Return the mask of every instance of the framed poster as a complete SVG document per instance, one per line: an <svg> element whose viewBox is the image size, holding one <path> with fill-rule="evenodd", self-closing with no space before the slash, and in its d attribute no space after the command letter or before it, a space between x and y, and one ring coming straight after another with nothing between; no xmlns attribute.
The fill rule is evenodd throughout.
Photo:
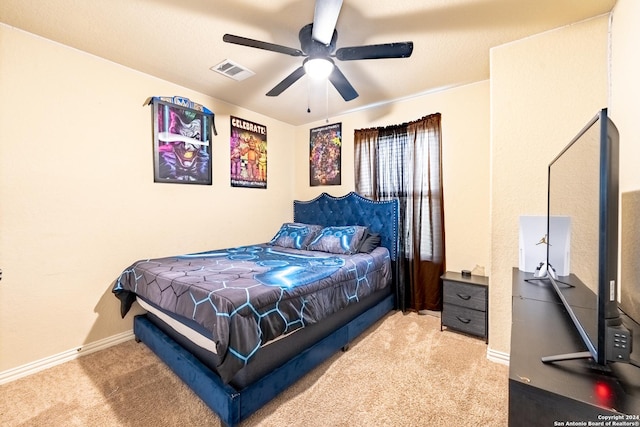
<svg viewBox="0 0 640 427"><path fill-rule="evenodd" d="M176 97L152 97L147 104L152 103L154 174L154 182L212 185L212 133L216 132L213 124L214 114L203 106L192 102L188 98Z"/></svg>
<svg viewBox="0 0 640 427"><path fill-rule="evenodd" d="M267 189L267 127L256 123L232 116L230 118L231 127L230 140L230 179L232 187L260 188Z"/></svg>
<svg viewBox="0 0 640 427"><path fill-rule="evenodd" d="M315 128L310 130L310 186L331 185L341 185L341 123L337 123Z"/></svg>

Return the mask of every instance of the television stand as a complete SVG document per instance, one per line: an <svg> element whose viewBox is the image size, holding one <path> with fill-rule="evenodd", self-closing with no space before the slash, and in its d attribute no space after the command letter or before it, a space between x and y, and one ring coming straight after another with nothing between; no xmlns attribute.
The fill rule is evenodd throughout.
<svg viewBox="0 0 640 427"><path fill-rule="evenodd" d="M542 363L541 358L556 353L562 356L582 353L586 348L577 330L550 283L545 281L525 282L534 275L513 268L512 320L509 377L509 427L569 425L567 421L580 422L572 425L587 425L590 420L594 424L603 421L603 416L618 416L617 420L636 422L640 425L640 370L633 363L610 363L603 371L602 366L584 359L566 359L561 363ZM635 333L634 341L640 343L640 326L623 314L623 325ZM636 351L631 353L631 360L640 360L640 346L636 346Z"/></svg>

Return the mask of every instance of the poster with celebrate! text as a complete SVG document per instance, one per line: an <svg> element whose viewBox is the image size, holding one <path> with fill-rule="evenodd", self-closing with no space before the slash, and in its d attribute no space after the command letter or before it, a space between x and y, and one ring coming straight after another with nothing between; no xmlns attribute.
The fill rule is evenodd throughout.
<svg viewBox="0 0 640 427"><path fill-rule="evenodd" d="M255 123L239 118L231 116L230 156L231 186L236 187L259 188L267 189L267 130L266 126Z"/></svg>

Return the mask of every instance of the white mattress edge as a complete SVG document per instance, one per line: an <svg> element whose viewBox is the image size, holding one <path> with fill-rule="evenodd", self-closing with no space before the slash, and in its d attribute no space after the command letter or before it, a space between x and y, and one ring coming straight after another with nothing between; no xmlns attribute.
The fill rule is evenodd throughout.
<svg viewBox="0 0 640 427"><path fill-rule="evenodd" d="M192 329L176 320L170 316L150 305L140 298L136 298L137 301L143 309L153 314L178 333L188 339L195 344L217 355L217 347L214 341L198 333Z"/></svg>

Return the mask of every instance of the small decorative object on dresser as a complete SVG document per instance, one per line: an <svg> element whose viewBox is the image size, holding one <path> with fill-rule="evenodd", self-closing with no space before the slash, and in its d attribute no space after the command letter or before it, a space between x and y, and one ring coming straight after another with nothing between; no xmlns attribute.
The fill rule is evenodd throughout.
<svg viewBox="0 0 640 427"><path fill-rule="evenodd" d="M473 335L483 337L488 344L488 278L484 276L473 275L467 276L454 272L447 272L441 277L443 281L443 306L441 318L441 331L443 326Z"/></svg>

